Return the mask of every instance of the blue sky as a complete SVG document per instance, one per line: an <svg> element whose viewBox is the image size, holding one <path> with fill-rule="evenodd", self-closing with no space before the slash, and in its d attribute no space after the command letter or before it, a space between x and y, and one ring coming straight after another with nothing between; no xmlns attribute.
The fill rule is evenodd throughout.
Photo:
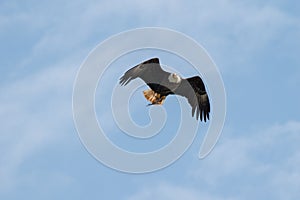
<svg viewBox="0 0 300 200"><path fill-rule="evenodd" d="M114 199L137 200L160 199L207 199L211 200L226 199L238 200L251 199L300 199L300 151L299 147L300 135L300 96L297 89L300 84L300 39L300 4L296 1L236 1L224 0L202 1L141 1L133 0L124 2L118 1L11 1L0 1L0 76L0 114L1 122L0 133L0 199ZM175 163L169 167L154 173L135 175L118 172L104 166L93 158L82 145L75 129L72 116L72 90L77 71L88 54L96 45L110 36L129 29L147 26L156 26L170 28L187 34L204 46L219 68L223 78L227 94L227 116L223 132L217 146L205 160L198 160L197 155L204 131L208 125L201 124L198 136L188 151ZM177 108L169 100L170 105L166 105L168 113ZM144 52L145 58L152 56L152 52ZM137 57L132 65L143 58ZM141 99L137 106L143 106ZM166 63L170 57L166 56L165 61Z"/></svg>

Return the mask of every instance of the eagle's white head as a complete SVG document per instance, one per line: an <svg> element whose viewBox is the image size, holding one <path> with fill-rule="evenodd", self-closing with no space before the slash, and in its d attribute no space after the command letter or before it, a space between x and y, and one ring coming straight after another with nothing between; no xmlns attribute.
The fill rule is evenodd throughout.
<svg viewBox="0 0 300 200"><path fill-rule="evenodd" d="M173 74L170 74L168 78L169 82L173 83L177 83L177 84L181 82L181 77L175 73L171 73Z"/></svg>

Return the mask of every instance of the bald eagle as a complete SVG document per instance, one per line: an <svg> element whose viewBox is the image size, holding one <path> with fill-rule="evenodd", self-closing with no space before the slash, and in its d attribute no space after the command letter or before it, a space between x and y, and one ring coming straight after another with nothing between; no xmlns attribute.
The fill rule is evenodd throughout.
<svg viewBox="0 0 300 200"><path fill-rule="evenodd" d="M163 70L160 65L158 58L153 58L139 64L132 68L127 71L120 79L120 85L126 85L132 80L136 78L141 78L150 88L150 89L143 91L144 97L152 103L147 105L162 105L167 96L176 94L187 98L189 103L192 108L192 116L194 116L196 112L196 119L204 119L205 123L208 118L209 120L210 105L208 95L205 89L204 83L200 77L196 76L185 79L181 77L175 73L170 73Z"/></svg>

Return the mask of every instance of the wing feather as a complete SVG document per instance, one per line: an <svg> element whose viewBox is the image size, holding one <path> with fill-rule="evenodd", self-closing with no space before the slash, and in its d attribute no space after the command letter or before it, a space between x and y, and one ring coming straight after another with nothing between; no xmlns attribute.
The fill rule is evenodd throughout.
<svg viewBox="0 0 300 200"><path fill-rule="evenodd" d="M194 117L196 113L196 119L198 120L200 116L200 121L204 120L205 122L209 119L210 107L209 99L205 89L205 86L202 80L199 76L195 76L187 79L182 79L180 86L176 89L174 93L185 97L189 100L188 101L192 108L192 116Z"/></svg>
<svg viewBox="0 0 300 200"><path fill-rule="evenodd" d="M126 85L132 80L136 78L141 78L146 84L153 83L160 83L162 80L168 73L163 70L160 65L159 60L158 58L153 58L139 64L132 68L127 71L120 79L120 84L122 85Z"/></svg>

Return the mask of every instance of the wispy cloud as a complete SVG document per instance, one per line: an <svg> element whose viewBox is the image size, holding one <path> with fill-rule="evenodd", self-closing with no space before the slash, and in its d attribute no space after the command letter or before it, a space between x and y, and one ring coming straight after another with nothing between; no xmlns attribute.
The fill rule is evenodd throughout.
<svg viewBox="0 0 300 200"><path fill-rule="evenodd" d="M271 45L284 43L286 37L294 36L299 33L300 25L299 19L286 11L281 9L271 4L265 3L258 4L246 2L222 0L217 0L206 2L201 1L192 3L188 2L176 1L171 4L167 1L161 1L157 2L147 1L140 2L135 0L126 1L126 10L123 5L117 1L113 3L109 1L90 2L80 1L65 4L58 7L50 6L47 10L43 9L46 5L40 4L35 5L30 9L26 9L21 12L15 12L19 10L18 6L8 6L14 12L2 16L4 26L2 30L10 30L7 26L11 27L17 24L21 25L23 33L29 32L33 35L32 29L39 33L38 35L34 34L38 39L33 42L31 51L40 59L45 59L51 55L57 57L61 55L69 54L73 51L92 41L99 42L112 34L131 28L142 26L164 26L177 29L190 35L196 39L211 51L218 62L221 58L222 65L237 71L247 69L240 64L246 64L258 55L265 54L266 47ZM115 15L120 21L113 20L107 23ZM31 56L27 56L29 60L32 60ZM31 9L37 11L31 13ZM132 23L124 23L128 21ZM133 18L137 20L130 20ZM229 57L233 59L226 59Z"/></svg>
<svg viewBox="0 0 300 200"><path fill-rule="evenodd" d="M250 133L242 133L238 136L235 134L229 137L224 137L208 157L203 160L191 163L187 174L189 182L181 180L176 184L158 180L146 183L127 199L132 200L138 199L142 200L155 199L232 199L240 200L251 199L299 199L299 194L298 189L300 186L300 171L298 168L300 161L300 150L297 145L300 139L300 122L295 121L291 121L283 124L277 124L260 131L254 131Z"/></svg>
<svg viewBox="0 0 300 200"><path fill-rule="evenodd" d="M191 172L191 177L198 177L195 179L205 184L209 190L213 188L221 193L229 194L240 199L260 199L264 198L281 199L295 199L299 198L299 193L297 189L300 185L299 177L300 173L298 166L300 159L300 150L298 147L298 142L300 139L300 122L294 121L275 125L260 131L248 132L242 132L238 135L234 134L234 136L225 138L217 146L210 156L202 162L197 170Z"/></svg>
<svg viewBox="0 0 300 200"><path fill-rule="evenodd" d="M56 141L60 138L64 138L66 132L72 123L71 104L72 81L75 75L75 69L72 63L63 62L48 68L44 69L24 77L20 80L2 85L0 89L3 95L0 100L0 117L2 122L1 129L1 137L0 141L1 147L1 152L6 152L0 159L0 180L0 190L6 190L18 183L20 177L19 173L22 166L29 158L40 150Z"/></svg>
<svg viewBox="0 0 300 200"><path fill-rule="evenodd" d="M165 183L160 183L153 186L149 186L144 188L140 191L133 195L125 199L128 200L150 200L154 199L161 200L183 200L181 199L196 200L202 199L211 200L220 200L225 198L220 198L213 194L203 193L198 190L188 187Z"/></svg>

